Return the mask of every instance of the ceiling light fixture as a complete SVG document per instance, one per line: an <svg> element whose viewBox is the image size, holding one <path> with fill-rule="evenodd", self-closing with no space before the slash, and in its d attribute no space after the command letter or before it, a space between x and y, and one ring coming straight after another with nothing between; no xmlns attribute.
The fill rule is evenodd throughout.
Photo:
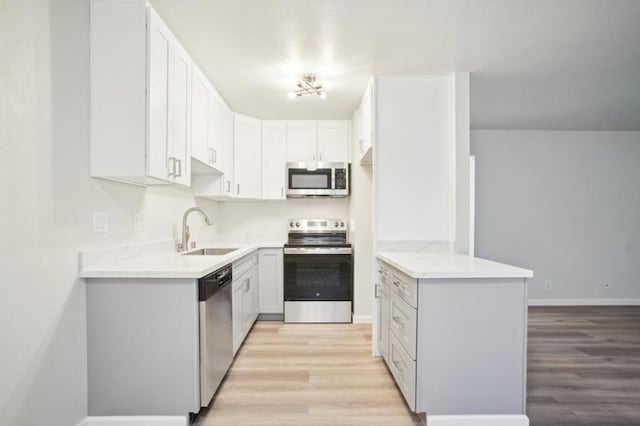
<svg viewBox="0 0 640 426"><path fill-rule="evenodd" d="M302 78L297 80L296 85L298 88L297 90L287 92L287 98L292 99L306 95L318 95L321 99L325 100L327 98L326 87L324 87L322 82L318 81L315 74L311 73L302 74Z"/></svg>

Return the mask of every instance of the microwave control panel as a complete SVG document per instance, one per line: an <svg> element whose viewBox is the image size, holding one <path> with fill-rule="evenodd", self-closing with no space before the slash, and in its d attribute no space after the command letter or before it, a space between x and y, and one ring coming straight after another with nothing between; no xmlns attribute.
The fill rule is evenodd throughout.
<svg viewBox="0 0 640 426"><path fill-rule="evenodd" d="M346 169L342 168L339 168L335 169L335 189L346 189L347 187L347 173Z"/></svg>

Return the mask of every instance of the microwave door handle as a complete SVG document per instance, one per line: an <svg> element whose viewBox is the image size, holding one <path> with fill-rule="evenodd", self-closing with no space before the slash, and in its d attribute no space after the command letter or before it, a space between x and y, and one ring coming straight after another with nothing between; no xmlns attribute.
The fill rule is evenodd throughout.
<svg viewBox="0 0 640 426"><path fill-rule="evenodd" d="M336 169L332 167L331 170L331 187L328 189L333 190L335 190L336 186L335 181L335 171Z"/></svg>

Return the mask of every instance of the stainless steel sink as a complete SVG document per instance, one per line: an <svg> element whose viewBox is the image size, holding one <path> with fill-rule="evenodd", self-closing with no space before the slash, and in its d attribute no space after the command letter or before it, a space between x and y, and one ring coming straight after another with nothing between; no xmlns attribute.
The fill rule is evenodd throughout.
<svg viewBox="0 0 640 426"><path fill-rule="evenodd" d="M188 252L183 254L188 255L200 255L215 256L226 255L240 248L202 248Z"/></svg>

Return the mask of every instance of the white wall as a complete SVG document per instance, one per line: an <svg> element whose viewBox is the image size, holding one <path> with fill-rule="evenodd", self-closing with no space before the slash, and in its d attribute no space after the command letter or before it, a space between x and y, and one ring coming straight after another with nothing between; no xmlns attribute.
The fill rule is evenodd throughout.
<svg viewBox="0 0 640 426"><path fill-rule="evenodd" d="M144 189L89 178L88 140L89 134L89 2L85 0L1 0L0 8L0 189L0 424L15 426L73 426L87 415L86 332L85 284L77 278L77 254L81 250L93 247L120 245L129 241L171 238L184 210L196 202L188 191L170 188ZM94 209L110 213L110 233L98 235L91 233L91 213ZM143 232L133 233L133 216L136 212L144 215ZM202 201L202 205L214 214L216 203ZM195 236L203 231L197 219L193 219Z"/></svg>
<svg viewBox="0 0 640 426"><path fill-rule="evenodd" d="M218 234L216 238L223 242L249 243L268 242L285 242L287 238L287 219L294 218L349 218L349 198L323 198L321 199L289 199L285 201L232 202L218 203L215 221Z"/></svg>
<svg viewBox="0 0 640 426"><path fill-rule="evenodd" d="M376 104L374 166L374 178L375 240L449 240L451 236L450 163L450 76L386 76L376 77Z"/></svg>
<svg viewBox="0 0 640 426"><path fill-rule="evenodd" d="M532 269L536 275L531 281L529 299L640 299L638 280L640 273L640 132L499 131L479 130L472 132L472 153L476 155L476 255ZM603 283L609 283L610 287L605 289Z"/></svg>

